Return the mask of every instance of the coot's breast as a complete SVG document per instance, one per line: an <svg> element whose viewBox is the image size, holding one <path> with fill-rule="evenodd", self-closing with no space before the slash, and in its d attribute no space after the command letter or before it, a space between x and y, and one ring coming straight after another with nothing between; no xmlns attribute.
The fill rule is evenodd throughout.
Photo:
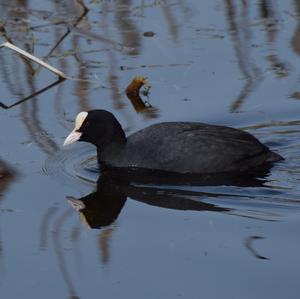
<svg viewBox="0 0 300 299"><path fill-rule="evenodd" d="M181 122L169 122L153 125L137 132L128 137L126 146L120 152L109 151L102 153L101 159L108 165L115 167L122 167L139 168L172 172L181 173L209 173L232 172L246 171L266 163L273 162L282 158L271 151L254 137L246 132L232 128L201 123Z"/></svg>

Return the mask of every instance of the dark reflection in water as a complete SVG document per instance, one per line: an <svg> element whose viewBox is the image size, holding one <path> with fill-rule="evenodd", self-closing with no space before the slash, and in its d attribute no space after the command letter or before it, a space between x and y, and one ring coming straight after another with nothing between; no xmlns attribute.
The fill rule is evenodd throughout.
<svg viewBox="0 0 300 299"><path fill-rule="evenodd" d="M119 109L124 108L124 104L121 100L121 94L119 84L119 79L116 73L117 67L116 57L114 52L110 51L107 54L109 68L108 73L108 84L110 85L111 93L111 98L115 109ZM103 11L103 16L101 20L103 28L104 33L104 37L108 38L111 34L109 28L108 13L109 9L108 2L107 4L105 0L101 6Z"/></svg>
<svg viewBox="0 0 300 299"><path fill-rule="evenodd" d="M270 54L265 57L270 64L270 70L273 72L280 78L287 76L289 73L289 69L288 65L279 58L275 47L274 46L279 34L279 29L280 23L276 11L276 2L269 0L261 0L260 4L260 13L263 23L265 27L266 37L266 44L270 44L275 50L270 48Z"/></svg>
<svg viewBox="0 0 300 299"><path fill-rule="evenodd" d="M252 39L251 27L249 21L248 9L249 9L247 1L242 1L241 4L242 6L240 15L237 14L238 10L234 0L225 0L226 7L227 19L229 26L229 31L232 37L233 44L235 51L239 67L243 75L246 82L240 93L231 105L231 112L238 112L243 104L245 100L249 95L256 87L261 80L262 73L260 69L253 63L251 55L251 37Z"/></svg>
<svg viewBox="0 0 300 299"><path fill-rule="evenodd" d="M49 134L42 124L39 117L39 110L38 101L35 97L29 102L24 103L21 108L21 116L28 133L30 140L34 141L38 145L40 149L48 155L58 150L59 147L53 139L49 135ZM34 78L28 75L28 80L29 80L28 84L31 88L33 94L35 91Z"/></svg>
<svg viewBox="0 0 300 299"><path fill-rule="evenodd" d="M172 5L169 4L170 1L166 0L162 0L161 10L162 8L162 10L168 25L169 30L174 42L177 42L178 40L179 27L177 23L177 19L174 16L172 12ZM180 1L183 2L185 1Z"/></svg>
<svg viewBox="0 0 300 299"><path fill-rule="evenodd" d="M48 244L48 237L49 239L48 233L50 229L50 224L53 218L57 212L58 210L58 208L54 207L49 207L46 212L42 217L42 220L40 224L40 248L41 250L45 250L47 248Z"/></svg>
<svg viewBox="0 0 300 299"><path fill-rule="evenodd" d="M141 41L141 35L137 27L131 18L132 2L131 0L119 0L115 2L115 21L118 29L121 34L122 38L122 44L129 48L134 49L128 53L131 55L137 55L140 53Z"/></svg>
<svg viewBox="0 0 300 299"><path fill-rule="evenodd" d="M255 57L252 53L254 48L253 31L254 27L251 23L250 14L250 4L246 1L242 1L240 2L232 0L225 0L227 17L229 27L229 31L231 35L239 67L244 77L245 83L240 93L231 105L231 112L239 112L244 102L263 80L264 79L263 72L255 61ZM279 32L279 21L275 12L276 4L274 1L268 0L261 0L258 2L259 14L264 26L266 34L266 44L269 48L268 50L269 54L264 58L269 62L271 71L280 78L285 77L289 74L289 68L287 64L279 59L278 56L275 43ZM242 5L240 9L238 8L239 4Z"/></svg>
<svg viewBox="0 0 300 299"><path fill-rule="evenodd" d="M9 185L16 177L16 172L6 163L2 160L0 160L0 198L2 197Z"/></svg>
<svg viewBox="0 0 300 299"><path fill-rule="evenodd" d="M299 18L300 14L300 1L298 0L294 0L296 12L298 17L298 22L293 36L291 42L291 44L295 52L299 55L300 55L300 22Z"/></svg>
<svg viewBox="0 0 300 299"><path fill-rule="evenodd" d="M16 179L17 175L14 169L11 168L7 163L2 160L0 160L0 204L1 204L5 194L10 184ZM4 246L1 235L2 235L2 229L0 225L0 273L5 272L4 253ZM1 209L0 212L1 214Z"/></svg>
<svg viewBox="0 0 300 299"><path fill-rule="evenodd" d="M250 175L242 177L226 175L218 176L212 176L192 177L184 176L180 177L168 175L153 175L149 174L145 175L123 175L120 173L105 173L100 176L97 182L97 190L86 196L79 199L68 197L68 201L73 208L79 212L81 221L89 228L101 228L112 224L118 217L128 197L134 200L147 204L158 207L176 210L191 211L202 211L229 212L231 209L202 201L201 198L206 198L211 197L218 198L226 195L221 193L211 193L186 190L179 188L185 185L190 186L215 186L222 185L252 187L263 186L264 182L263 177L268 174L269 168L261 172L260 175Z"/></svg>
<svg viewBox="0 0 300 299"><path fill-rule="evenodd" d="M96 191L78 199L73 197L67 197L68 203L79 213L82 224L88 228L101 229L99 233L99 251L102 265L108 264L110 260L110 242L116 227L114 223L119 216L128 198L144 204L162 208L180 211L217 212L226 213L243 217L252 217L241 214L233 208L224 206L220 203L210 203L205 201L209 198L215 199L228 197L235 198L234 194L224 193L226 194L195 191L181 188L185 185L212 186L224 185L233 186L255 187L264 185L264 178L269 172L269 168L261 172L260 175L249 175L244 177L212 176L197 178L193 179L184 177L161 176L157 175L153 176L149 175L145 176L122 175L119 173L104 173L98 178ZM253 238L245 240L245 246L257 259L263 259L264 257L258 254L253 248L252 244ZM64 264L63 253L59 251L57 246L57 252L60 265L63 275L66 276L67 272ZM72 290L70 283L65 276L65 278L68 288ZM65 217L69 217L70 213L64 212ZM260 218L269 222L268 219ZM243 195L238 195L239 199ZM254 215L253 218L260 217Z"/></svg>
<svg viewBox="0 0 300 299"><path fill-rule="evenodd" d="M18 96L20 98L25 98L27 89L32 95L39 91L36 86L36 79L33 75L33 67L32 63L27 61L28 60L15 59L15 55L6 56L0 55L2 61L0 70L5 81L12 95ZM48 154L59 149L56 144L49 136L46 129L42 125L39 115L38 99L32 96L31 101L25 102L21 106L21 117L30 137L41 149L43 151ZM16 34L17 33L23 33L25 29L29 30L28 23L22 21L29 19L28 14L29 10L27 1L18 1L18 9L14 10L14 9L8 10L15 15L14 16L16 22L7 28L11 29L13 37L9 39L12 41L16 40L21 48L20 41L23 41L23 37ZM33 52L33 44L28 44L25 39L23 47L27 52ZM25 68L20 67L20 62L24 61ZM12 68L14 71L7 71ZM24 73L20 72L21 69Z"/></svg>
<svg viewBox="0 0 300 299"><path fill-rule="evenodd" d="M62 237L61 236L62 232L61 228L62 228L64 223L71 215L70 211L68 210L67 210L61 214L55 221L53 227L54 231L52 233L54 248L56 254L58 265L64 281L67 287L70 297L68 298L80 298L75 294L77 294L75 286L72 280L66 264L65 256L61 241L62 241Z"/></svg>
<svg viewBox="0 0 300 299"><path fill-rule="evenodd" d="M258 236L249 236L245 241L245 245L246 247L253 255L255 257L258 259L263 260L268 260L268 258L259 254L254 248L252 243L256 240L261 240L265 238Z"/></svg>
<svg viewBox="0 0 300 299"><path fill-rule="evenodd" d="M276 5L273 0L260 0L259 5L260 15L261 17L264 21L268 42L274 42L277 35L279 31L278 29L277 22L278 22L276 18L275 7Z"/></svg>
<svg viewBox="0 0 300 299"><path fill-rule="evenodd" d="M62 81L59 80L41 89L37 88L37 77L40 67L34 70L35 65L25 59L14 59L18 56L13 55L0 55L1 66L0 71L11 94L18 97L20 100L12 105L7 106L9 108L22 103L21 108L21 117L30 138L42 151L48 155L56 151L58 147L55 142L50 136L42 123L39 108L40 103L37 96ZM19 46L30 53L34 53L34 38L28 38L28 34L26 35L27 39L24 39L24 31L33 34L29 24L30 14L34 13L42 19L47 19L49 15L45 16L41 11L35 11L29 7L28 1L17 1L15 7L6 3L3 7L8 9L8 17L4 27L5 39ZM82 1L76 1L81 5L75 6L69 2L69 6L66 2L54 3L57 12L61 12L73 10L75 17L75 21L73 20L73 26L77 25L87 13L88 11ZM56 44L49 51L47 55L42 60L47 61L54 51L58 50L60 45L66 37L70 33L70 29L65 30L63 34L60 33L63 28L59 28L56 32L57 40ZM78 80L77 88L83 91L83 82ZM79 96L81 103L87 102L82 92ZM56 101L55 109L60 110L60 103ZM22 68L21 62L26 66ZM85 74L80 73L80 76ZM86 89L88 89L85 82ZM58 28L56 25L54 28ZM28 97L28 91L30 94Z"/></svg>
<svg viewBox="0 0 300 299"><path fill-rule="evenodd" d="M115 221L124 205L127 198L126 194L124 190L123 185L118 183L117 180L113 180L109 177L104 177L99 178L97 185L97 191L90 194L79 199L69 197L68 200L72 207L80 212L81 219L88 227L93 228L100 228L104 226L108 226Z"/></svg>

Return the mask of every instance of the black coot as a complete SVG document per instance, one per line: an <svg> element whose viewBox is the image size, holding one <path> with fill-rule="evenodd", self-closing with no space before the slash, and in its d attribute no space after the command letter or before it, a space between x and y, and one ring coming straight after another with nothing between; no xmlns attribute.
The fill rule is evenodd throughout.
<svg viewBox="0 0 300 299"><path fill-rule="evenodd" d="M94 110L79 113L76 118L75 128L65 140L64 145L72 143L78 140L93 143L97 148L99 165L106 168L138 172L146 171L155 172L166 172L178 174L205 174L228 173L241 173L252 172L272 163L284 159L279 155L271 151L268 147L259 142L255 137L248 133L240 130L228 127L194 122L167 122L152 125L127 137L118 121L111 112L103 110Z"/></svg>

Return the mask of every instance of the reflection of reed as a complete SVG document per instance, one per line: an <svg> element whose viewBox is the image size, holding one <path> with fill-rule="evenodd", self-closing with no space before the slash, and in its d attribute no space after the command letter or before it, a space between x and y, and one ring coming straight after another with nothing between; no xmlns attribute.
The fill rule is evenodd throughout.
<svg viewBox="0 0 300 299"><path fill-rule="evenodd" d="M45 152L48 154L51 153L51 150L56 150L57 146L49 137L47 133L42 127L40 122L38 118L38 104L36 98L32 98L30 104L26 103L21 106L21 113L22 119L31 139ZM25 72L24 76L27 80L26 85L20 76L20 61L14 59L10 61L5 60L1 58L3 67L1 67L2 73L4 70L5 80L9 89L13 94L23 97L25 92L23 86L28 86L32 94L36 92L35 82L32 76L32 71L33 67L30 63L26 61L26 67L24 71ZM21 20L28 18L27 14L29 10L27 6L27 1L23 1L19 4L21 9L17 11L18 17ZM29 46L25 41L24 49L25 48L30 51ZM23 27L27 24L22 22L22 32L26 29ZM9 67L5 65L10 65L12 71L8 71ZM29 113L27 108L30 106L31 110ZM14 37L20 42L19 41L18 36ZM39 137L37 133L41 134ZM17 32L19 30L14 30Z"/></svg>
<svg viewBox="0 0 300 299"><path fill-rule="evenodd" d="M101 264L106 265L104 264L108 264L110 257L110 242L114 231L114 227L109 227L100 231L99 236L99 250L101 257Z"/></svg>
<svg viewBox="0 0 300 299"><path fill-rule="evenodd" d="M54 99L54 108L57 119L61 126L67 129L71 129L68 125L65 120L65 115L64 110L62 104L62 99L61 95L63 94L63 85L59 85L55 94ZM69 67L68 60L66 59L59 59L58 64L59 62L59 69L63 71L65 73L69 73ZM58 40L62 33L61 32L62 28L55 25L54 30L55 40ZM60 9L60 2L54 2L54 10L56 11ZM62 53L61 45L57 45L56 51L58 55Z"/></svg>
<svg viewBox="0 0 300 299"><path fill-rule="evenodd" d="M115 21L118 29L122 37L122 44L133 50L128 53L131 55L135 55L139 54L141 45L141 41L140 34L138 28L135 24L131 19L131 0L118 0L116 2L115 17Z"/></svg>
<svg viewBox="0 0 300 299"><path fill-rule="evenodd" d="M243 74L245 78L246 82L239 95L232 104L230 108L231 112L237 112L240 108L245 100L261 80L261 72L258 67L251 63L250 54L250 41L251 37L250 26L248 18L248 1L242 1L242 6L241 21L242 22L238 23L238 18L236 14L234 1L230 0L225 0L227 18L229 26L229 30L231 34L235 51L240 69Z"/></svg>
<svg viewBox="0 0 300 299"><path fill-rule="evenodd" d="M298 23L296 29L292 38L291 43L292 47L297 54L300 55L300 21L298 17L298 19ZM297 13L298 16L300 15L300 0L294 0L295 5L295 9Z"/></svg>
<svg viewBox="0 0 300 299"><path fill-rule="evenodd" d="M54 99L54 107L56 118L59 124L64 128L69 130L72 128L72 124L66 121L65 113L61 102L61 96L63 91L62 88L63 88L62 85L59 85L55 94Z"/></svg>
<svg viewBox="0 0 300 299"><path fill-rule="evenodd" d="M80 111L89 111L91 108L88 101L89 100L89 96L90 84L88 81L81 80L73 83L75 83L75 94L78 98L79 105L80 109ZM85 66L81 65L83 60L81 56L80 51L76 54L77 59L75 60L78 61L78 65L77 70L78 68L78 73L77 77L80 78L85 78L87 74L87 69ZM78 36L74 36L72 40L73 46L73 48L78 48L76 49L80 50L79 45L80 47L80 41Z"/></svg>
<svg viewBox="0 0 300 299"><path fill-rule="evenodd" d="M39 108L37 98L33 98L30 102L25 102L21 107L21 112L22 120L26 128L30 138L43 152L49 155L58 150L58 146L55 141L51 138L47 132L42 126L41 122L38 115L39 113ZM33 94L36 90L35 85L34 78L28 74L26 77L28 81L28 85L30 88Z"/></svg>
<svg viewBox="0 0 300 299"><path fill-rule="evenodd" d="M13 103L14 104L6 105L5 103L1 102L0 103L0 107L4 109L10 109L27 101L34 98L48 90L64 81L66 79L60 79L59 77L59 79L47 86L37 91L36 91L28 96L18 101Z"/></svg>
<svg viewBox="0 0 300 299"><path fill-rule="evenodd" d="M0 200L3 193L4 194L5 191L10 183L16 178L16 174L14 170L5 163L4 161L0 160Z"/></svg>
<svg viewBox="0 0 300 299"><path fill-rule="evenodd" d="M115 55L112 51L108 51L108 62L109 66L108 77L108 82L110 86L112 93L111 95L115 109L120 109L124 107L124 103L121 100L121 96L118 77L116 73L117 66L116 61ZM105 37L109 37L110 36L108 20L107 17L109 9L108 5L106 1L104 1L102 5L102 9L104 13L103 12L102 23Z"/></svg>
<svg viewBox="0 0 300 299"><path fill-rule="evenodd" d="M178 26L177 21L173 14L172 15L171 6L168 2L168 0L162 0L161 3L162 1L161 7L164 15L168 24L169 30L173 39L174 42L177 42L178 38Z"/></svg>
<svg viewBox="0 0 300 299"><path fill-rule="evenodd" d="M63 213L62 213L60 217L58 217L54 224L54 231L52 234L54 246L59 268L67 287L70 295L70 299L73 296L77 296L76 293L77 293L75 288L72 282L69 272L68 272L64 254L64 250L62 245L61 242L61 235L63 224L66 220L68 218L72 215L72 211L68 210L67 210ZM80 297L75 297L78 298Z"/></svg>
<svg viewBox="0 0 300 299"><path fill-rule="evenodd" d="M16 179L16 174L14 170L4 162L5 161L0 160L0 204L3 197L2 197L11 182ZM1 230L1 225L0 228L0 268L1 272L5 272L4 253L4 245L2 241Z"/></svg>
<svg viewBox="0 0 300 299"><path fill-rule="evenodd" d="M257 253L258 252L254 249L252 244L254 240L260 240L265 238L258 236L249 236L245 241L245 246L252 254L252 255L258 259L264 260L268 260L269 258L263 256Z"/></svg>
<svg viewBox="0 0 300 299"><path fill-rule="evenodd" d="M22 81L20 77L20 73L18 69L19 66L17 61L15 60L17 59L8 59L8 57L10 58L14 58L14 55L10 56L8 56L0 55L0 62L1 66L0 70L2 75L2 78L6 85L9 91L12 95L19 96L23 97L25 92L24 93L24 88L22 85ZM17 72L12 77L12 73L10 69L12 69Z"/></svg>
<svg viewBox="0 0 300 299"><path fill-rule="evenodd" d="M52 237L54 246L55 253L57 258L58 266L70 294L70 298L75 298L76 292L74 285L72 282L71 277L68 271L65 259L64 250L61 241L61 233L63 229L63 225L71 215L71 211L67 210L57 217L53 225ZM48 238L48 232L51 231L50 223L53 218L58 210L58 208L53 207L48 209L42 219L40 227L40 246L41 250L45 250L47 248ZM77 227L71 231L71 240L74 244L78 239L80 235L80 231ZM78 256L75 260L78 262Z"/></svg>
<svg viewBox="0 0 300 299"><path fill-rule="evenodd" d="M42 220L40 224L40 247L41 250L45 250L47 248L48 240L48 232L50 229L50 222L52 219L55 213L57 212L58 208L54 207L50 207L50 209L49 207L44 215L43 214Z"/></svg>
<svg viewBox="0 0 300 299"><path fill-rule="evenodd" d="M4 246L2 240L2 230L0 225L0 275L2 272L2 274L6 273L6 268L4 254Z"/></svg>
<svg viewBox="0 0 300 299"><path fill-rule="evenodd" d="M70 232L70 239L72 243L72 251L74 258L74 262L76 266L78 271L80 271L82 268L82 258L81 260L82 255L79 249L80 249L80 242L81 230L79 225L74 227L73 227Z"/></svg>
<svg viewBox="0 0 300 299"><path fill-rule="evenodd" d="M16 55L3 55L3 51L0 56L0 62L1 66L0 70L2 75L2 79L6 84L8 89L12 95L17 96L22 96L24 93L24 89L22 85L22 81L20 77L19 62L15 59ZM7 167L7 166L4 162L0 161L0 200L10 182L14 179L15 176L13 171ZM13 19L16 12L13 10L8 10L11 6L10 1L3 1L4 6L1 10L1 16L4 20L6 17ZM1 234L0 237L0 267L2 271L5 271L4 259L3 258L4 245L2 241ZM5 27L2 31L4 39L11 41L9 27ZM11 30L16 37L20 31L20 24L15 24L14 30ZM20 7L27 6L27 1L23 1L23 3L20 3ZM23 16L19 11L19 17L22 18ZM13 72L9 70L13 68Z"/></svg>
<svg viewBox="0 0 300 299"><path fill-rule="evenodd" d="M70 28L67 28L63 34L57 39L55 44L50 50L44 59L44 61L47 61L49 58L59 46L66 38L71 32ZM77 0L80 5L82 12L78 14L77 13L74 15L79 15L71 25L75 27L79 25L79 24L89 12L88 8L85 6L83 1ZM73 6L69 6L69 11L74 11ZM57 2L56 5L62 5L65 3ZM37 72L39 69L38 67Z"/></svg>
<svg viewBox="0 0 300 299"><path fill-rule="evenodd" d="M265 20L265 27L267 35L268 41L269 42L274 42L278 33L277 21L275 15L275 13L272 0L260 0L259 5L261 18Z"/></svg>
<svg viewBox="0 0 300 299"><path fill-rule="evenodd" d="M275 8L275 3L271 0L260 0L260 16L264 21L265 29L267 36L267 44L274 44L278 35L279 31L279 27L277 26L278 20L276 19ZM271 54L266 57L268 62L271 64L271 69L276 75L280 77L284 77L288 75L288 68L285 63L284 63L279 59L277 54Z"/></svg>
<svg viewBox="0 0 300 299"><path fill-rule="evenodd" d="M0 70L2 74L2 78L11 94L17 96L24 96L24 89L22 85L22 81L20 77L19 62L15 59L15 55L6 56L8 55L0 55L0 60L1 66ZM14 36L18 41L18 42L22 41L26 47L26 42L24 42L23 38L18 39L17 34L21 29L19 24L14 24L13 30L8 26L4 27L5 33L3 37L8 41L12 42L12 38L10 36L10 31L14 32ZM15 17L14 13L17 13L13 10L1 11L1 16L5 17L10 16L8 17L14 19ZM18 16L21 19L27 16L23 14L22 15L19 11ZM20 8L27 7L25 0L22 6L20 3ZM5 8L10 8L9 4L4 1L5 5ZM11 72L10 68L14 70L14 72ZM8 59L8 57L13 59ZM4 51L4 49L1 50Z"/></svg>
<svg viewBox="0 0 300 299"><path fill-rule="evenodd" d="M44 152L47 154L51 154L59 148L54 141L50 138L48 133L42 126L39 116L39 104L36 98L32 98L31 101L25 102L21 105L21 118L23 122L31 140ZM13 94L24 97L24 93L22 86L27 86L32 94L36 91L35 79L32 75L32 68L26 68L24 75L25 80L21 77L16 80L16 76L20 76L19 65L19 61L5 61L1 55L2 65L6 66L6 63L10 63L9 65L14 67L12 71L8 73L8 67L0 69L6 71L4 75L5 80L4 82L8 83L8 87ZM54 226L55 230L53 237L54 246L60 270L71 295L74 297L76 293L75 289L73 285L66 267L64 256L60 242L61 231L63 223L69 215L68 211L62 214L55 222ZM40 245L41 249L45 249L47 247L49 224L57 209L53 208L49 208L43 218L40 227ZM26 0L19 4L22 5L24 14L21 18L26 18L26 12L30 10L26 5ZM53 49L50 50L50 53L57 49L60 43L58 42Z"/></svg>

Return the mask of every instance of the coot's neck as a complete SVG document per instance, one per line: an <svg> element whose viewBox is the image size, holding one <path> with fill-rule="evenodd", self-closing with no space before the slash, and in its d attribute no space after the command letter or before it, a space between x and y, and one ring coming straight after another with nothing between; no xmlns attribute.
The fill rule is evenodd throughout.
<svg viewBox="0 0 300 299"><path fill-rule="evenodd" d="M109 132L108 136L105 137L107 138L103 138L96 143L98 160L99 163L103 162L103 157L112 156L117 156L124 148L126 144L127 140L126 136L120 124L118 122L118 125L114 126L113 130Z"/></svg>

